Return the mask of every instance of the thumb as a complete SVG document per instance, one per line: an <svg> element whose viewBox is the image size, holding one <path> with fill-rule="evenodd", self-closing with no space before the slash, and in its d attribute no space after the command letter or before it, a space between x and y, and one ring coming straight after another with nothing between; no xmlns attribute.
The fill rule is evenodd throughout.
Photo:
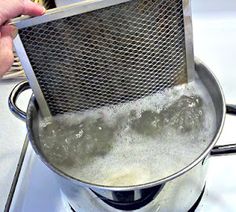
<svg viewBox="0 0 236 212"><path fill-rule="evenodd" d="M30 0L25 0L24 3L22 14L26 15L35 16L39 16L45 13L45 8L42 6L33 2Z"/></svg>
<svg viewBox="0 0 236 212"><path fill-rule="evenodd" d="M43 15L45 12L45 8L35 3L34 3L30 0L7 0L0 0L0 25L13 18L18 16L19 15L27 15L34 16Z"/></svg>

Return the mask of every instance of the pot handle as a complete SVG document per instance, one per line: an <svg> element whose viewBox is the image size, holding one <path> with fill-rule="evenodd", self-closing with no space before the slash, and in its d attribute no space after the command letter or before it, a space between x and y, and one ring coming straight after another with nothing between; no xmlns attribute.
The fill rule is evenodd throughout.
<svg viewBox="0 0 236 212"><path fill-rule="evenodd" d="M226 112L227 114L236 115L236 105L228 104L226 106Z"/></svg>
<svg viewBox="0 0 236 212"><path fill-rule="evenodd" d="M11 112L18 118L24 121L26 120L26 112L22 111L16 104L16 102L20 94L24 91L30 88L28 81L22 81L14 87L9 96L8 100L8 104Z"/></svg>
<svg viewBox="0 0 236 212"><path fill-rule="evenodd" d="M216 146L212 149L210 154L213 156L222 156L231 154L235 154L236 152L236 144L229 144L227 145L222 145ZM226 112L227 114L236 115L236 105L226 105Z"/></svg>

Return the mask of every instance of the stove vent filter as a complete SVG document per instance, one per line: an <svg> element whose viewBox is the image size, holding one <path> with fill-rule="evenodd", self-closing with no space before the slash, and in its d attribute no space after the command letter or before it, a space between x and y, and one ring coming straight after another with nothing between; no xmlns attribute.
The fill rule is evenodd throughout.
<svg viewBox="0 0 236 212"><path fill-rule="evenodd" d="M135 100L182 83L186 83L192 77L189 70L193 69L191 18L189 2L184 0L85 0L75 4L51 10L41 17L15 19L14 22L19 29L19 36L15 41L15 46L42 113L46 116L60 114L67 112L82 111L125 102Z"/></svg>

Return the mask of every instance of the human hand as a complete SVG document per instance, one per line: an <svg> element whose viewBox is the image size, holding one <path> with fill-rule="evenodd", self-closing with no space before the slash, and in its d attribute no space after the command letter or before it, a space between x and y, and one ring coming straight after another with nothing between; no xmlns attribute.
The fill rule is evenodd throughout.
<svg viewBox="0 0 236 212"><path fill-rule="evenodd" d="M41 6L34 3L30 0L0 0L0 77L4 75L3 74L9 70L14 60L14 57L12 49L13 49L13 40L17 33L17 31L16 27L7 23L9 20L20 15L24 15L37 16L43 15L45 13L45 9Z"/></svg>

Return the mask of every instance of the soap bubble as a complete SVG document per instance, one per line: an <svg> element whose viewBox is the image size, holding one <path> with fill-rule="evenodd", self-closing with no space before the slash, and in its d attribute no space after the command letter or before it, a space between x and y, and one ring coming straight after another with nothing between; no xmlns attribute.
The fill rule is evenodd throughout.
<svg viewBox="0 0 236 212"><path fill-rule="evenodd" d="M187 166L200 156L210 143L215 131L215 113L214 106L208 93L201 84L194 83L186 85L177 86L171 89L134 101L107 107L102 107L95 110L87 111L80 113L72 113L60 115L40 121L39 131L40 145L47 160L53 165L65 173L76 178L88 182L108 186L127 186L147 183L173 174Z"/></svg>
<svg viewBox="0 0 236 212"><path fill-rule="evenodd" d="M131 124L131 128L138 133L143 135L150 136L155 136L160 130L163 126L163 119L162 115L158 113L151 110L146 110L141 113L141 117L134 119L133 120Z"/></svg>
<svg viewBox="0 0 236 212"><path fill-rule="evenodd" d="M166 125L170 125L174 128L180 132L184 133L189 132L193 130L197 130L201 128L203 123L204 115L204 113L202 107L203 102L200 96L186 96L184 95L174 102L168 107L163 110L162 114L165 118L164 117Z"/></svg>

